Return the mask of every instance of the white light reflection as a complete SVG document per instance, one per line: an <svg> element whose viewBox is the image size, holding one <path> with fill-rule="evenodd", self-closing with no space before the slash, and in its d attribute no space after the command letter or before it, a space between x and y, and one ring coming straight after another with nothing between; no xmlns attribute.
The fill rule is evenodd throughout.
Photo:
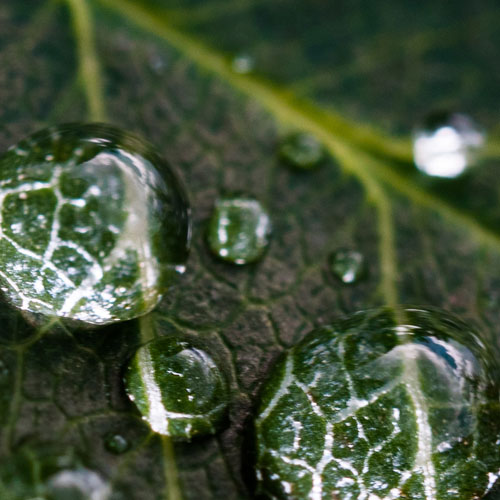
<svg viewBox="0 0 500 500"><path fill-rule="evenodd" d="M415 164L419 170L430 176L446 178L454 178L460 175L473 163L476 150L484 144L485 138L470 118L460 114L455 114L450 116L448 121L432 129L419 130L414 135L413 151Z"/></svg>

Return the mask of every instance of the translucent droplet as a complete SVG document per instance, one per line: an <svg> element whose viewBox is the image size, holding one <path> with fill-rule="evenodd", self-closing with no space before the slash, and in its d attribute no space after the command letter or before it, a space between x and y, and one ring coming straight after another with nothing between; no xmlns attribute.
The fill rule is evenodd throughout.
<svg viewBox="0 0 500 500"><path fill-rule="evenodd" d="M158 74L162 74L168 66L167 60L164 56L163 54L153 53L150 57L149 59L150 65L154 72Z"/></svg>
<svg viewBox="0 0 500 500"><path fill-rule="evenodd" d="M291 166L299 169L308 170L318 166L325 157L325 151L323 146L314 135L304 132L292 133L284 139L280 147L279 151L281 158Z"/></svg>
<svg viewBox="0 0 500 500"><path fill-rule="evenodd" d="M246 53L242 53L235 56L231 62L231 66L234 72L240 74L246 74L250 73L254 70L255 62L252 56Z"/></svg>
<svg viewBox="0 0 500 500"><path fill-rule="evenodd" d="M7 365L4 361L0 359L0 385L4 380L8 380L8 378L10 371Z"/></svg>
<svg viewBox="0 0 500 500"><path fill-rule="evenodd" d="M129 441L125 437L120 434L113 433L106 436L104 442L106 448L109 452L117 455L124 453L129 450L130 446Z"/></svg>
<svg viewBox="0 0 500 500"><path fill-rule="evenodd" d="M414 133L413 140L413 151L415 164L419 170L430 176L449 178L454 178L459 176L476 161L479 148L485 143L485 137L471 118L463 114L453 113L436 113L429 116L421 128Z"/></svg>
<svg viewBox="0 0 500 500"><path fill-rule="evenodd" d="M28 311L72 319L92 324L104 324L134 318L152 310L166 291L178 269L182 269L187 256L190 234L190 222L188 202L183 189L170 167L152 148L133 136L110 126L91 124L72 124L44 130L24 140L0 159L0 201L1 213L0 256L0 284L7 297L15 306ZM28 153L19 156L19 149Z"/></svg>
<svg viewBox="0 0 500 500"><path fill-rule="evenodd" d="M498 356L484 338L460 320L440 310L413 308L397 310L382 308L357 313L346 319L314 330L288 352L276 366L263 387L260 406L257 410L254 429L257 477L260 487L259 493L274 498L366 498L388 499L405 498L440 498L447 500L483 498L498 480L500 473L500 385L500 363Z"/></svg>
<svg viewBox="0 0 500 500"><path fill-rule="evenodd" d="M109 498L111 491L108 483L103 480L101 476L90 470L83 468L72 470L64 470L58 473L49 479L47 486L48 496L49 500L106 500Z"/></svg>
<svg viewBox="0 0 500 500"><path fill-rule="evenodd" d="M222 199L217 202L209 224L207 240L211 251L218 257L229 262L240 265L255 262L262 257L269 244L271 232L271 222L268 213L259 201L249 198L234 197Z"/></svg>
<svg viewBox="0 0 500 500"><path fill-rule="evenodd" d="M139 349L129 364L125 377L126 391L154 432L176 438L187 439L197 435L213 434L220 428L226 414L228 401L228 387L225 375L207 352L186 342L173 338L163 338L149 343Z"/></svg>
<svg viewBox="0 0 500 500"><path fill-rule="evenodd" d="M359 252L352 250L340 249L330 255L329 263L332 274L345 284L352 284L356 282L361 278L362 278L366 271L364 259L363 255Z"/></svg>

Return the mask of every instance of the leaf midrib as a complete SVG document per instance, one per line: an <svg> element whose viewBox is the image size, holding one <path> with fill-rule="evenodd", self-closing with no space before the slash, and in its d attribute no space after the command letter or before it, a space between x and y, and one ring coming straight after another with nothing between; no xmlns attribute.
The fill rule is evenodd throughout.
<svg viewBox="0 0 500 500"><path fill-rule="evenodd" d="M163 39L198 66L211 73L245 95L258 102L285 128L305 130L317 136L346 172L356 177L364 188L368 201L374 205L377 213L377 226L379 237L379 255L381 275L379 290L386 304L394 306L398 304L397 280L398 276L396 242L391 200L386 191L387 187L394 189L417 205L437 213L464 229L479 243L492 248L500 254L500 235L485 226L465 212L458 209L434 195L414 185L411 181L387 165L391 161L409 161L411 157L410 143L383 135L364 125L352 123L330 111L323 110L311 103L297 100L292 94L254 76L234 73L225 57L188 35L177 29L165 19L128 0L94 0L101 5L116 12L129 22ZM80 60L80 75L89 102L90 116L95 120L105 115L104 108L95 110L90 103L104 102L101 80L93 81L94 70L88 68L100 68L91 32L92 25L90 14L83 33L75 23L75 35L78 41ZM79 4L89 12L88 0L67 0L69 5ZM81 36L86 37L87 43L82 43Z"/></svg>
<svg viewBox="0 0 500 500"><path fill-rule="evenodd" d="M409 180L387 165L383 159L408 162L412 160L409 143L383 135L365 126L351 123L330 111L324 111L310 103L297 100L292 94L252 75L240 75L232 71L225 57L177 29L162 17L158 17L128 0L95 0L99 5L117 12L124 19L164 40L194 63L261 105L285 128L292 128L307 131L318 137L344 170L358 179L365 191L367 200L373 204L377 212L378 246L381 279L379 289L387 305L395 307L398 303L397 280L398 276L395 232L391 201L386 191L387 187L394 189L418 205L437 213L463 228L479 243L492 248L500 254L500 235L484 226L466 213L412 184ZM65 0L72 14L74 34L77 43L79 60L79 78L86 96L91 121L104 121L106 117L102 72L95 44L92 14L87 0ZM170 441L163 440L163 449L167 487L166 497L174 500L182 498L175 463L174 451ZM150 325L143 329L143 340L147 340Z"/></svg>

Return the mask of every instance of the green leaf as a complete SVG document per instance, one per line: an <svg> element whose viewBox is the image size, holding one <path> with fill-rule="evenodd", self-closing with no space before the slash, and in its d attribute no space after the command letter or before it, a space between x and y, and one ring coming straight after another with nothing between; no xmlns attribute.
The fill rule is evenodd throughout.
<svg viewBox="0 0 500 500"><path fill-rule="evenodd" d="M263 399L256 418L257 464L261 490L269 495L284 498L374 498L423 500L430 499L483 498L498 478L500 471L500 386L498 382L499 366L476 333L465 324L436 310L413 309L403 310L380 309L353 315L350 319L315 330L287 353L263 389Z"/></svg>
<svg viewBox="0 0 500 500"><path fill-rule="evenodd" d="M476 324L492 352L499 352L500 205L498 201L498 59L500 11L495 1L446 3L371 2L172 0L67 0L63 1L7 0L0 4L0 146L3 151L29 133L48 125L72 121L106 121L139 134L154 144L184 180L194 210L193 249L184 275L149 317L96 330L79 330L55 320L43 321L18 313L5 303L0 309L3 327L0 337L0 477L3 491L26 491L13 483L42 491L48 474L61 469L92 470L110 484L115 499L244 498L251 494L245 478L253 473L244 459L247 423L263 383L280 353L302 339L306 332L351 312L383 304L414 303L445 308ZM123 369L140 344L167 335L180 339L201 337L208 353L227 367L231 398L228 427L216 436L179 444L153 434L126 396L122 380ZM423 115L442 106L471 114L490 132L480 165L459 179L438 182L419 176L411 162L410 131ZM269 211L274 232L265 257L254 265L237 267L214 258L206 246L206 230L216 199L229 193L243 193L262 202ZM329 157L313 171L298 171L285 166L278 153L282 136L301 131L311 133L324 145ZM342 247L362 253L368 277L346 288L328 272L328 256ZM244 52L255 60L255 74L233 72L231 58ZM131 445L120 455L109 451L109 436L120 435ZM62 450L48 453L51 442Z"/></svg>

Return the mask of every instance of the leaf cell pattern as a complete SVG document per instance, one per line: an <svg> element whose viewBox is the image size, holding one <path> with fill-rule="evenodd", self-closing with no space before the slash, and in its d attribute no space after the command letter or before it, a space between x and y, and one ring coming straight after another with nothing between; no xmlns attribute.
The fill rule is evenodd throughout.
<svg viewBox="0 0 500 500"><path fill-rule="evenodd" d="M277 354L300 340L306 332L349 312L387 302L433 304L479 322L492 352L500 346L499 305L500 250L498 188L498 160L491 160L461 182L431 184L414 175L409 137L389 136L382 131L409 132L423 112L456 104L488 128L497 124L497 68L499 11L495 1L421 4L349 2L342 6L322 2L189 0L69 0L63 3L29 1L0 3L1 110L0 143L4 150L30 131L65 121L108 120L151 140L184 178L194 207L194 248L179 287L167 294L153 315L156 336L189 332L213 343L231 374L230 427L216 436L171 449L151 434L123 393L121 370L138 346L136 321L84 334L56 323L34 328L5 303L0 310L3 328L0 340L0 427L2 470L22 443L32 439L58 442L85 455L85 465L111 480L113 497L140 500L227 498L237 500L250 496L241 476L242 434L255 397ZM265 259L253 269L229 270L206 254L202 235L216 199L225 194L243 191L265 201L273 218L274 236ZM316 172L299 176L280 167L275 156L280 136L299 129L309 131L325 145L329 156ZM323 269L329 252L340 247L357 249L365 256L370 278L342 290ZM227 62L233 52L251 52L256 72L272 79L281 89L249 75L236 75ZM131 443L128 451L117 457L102 447L98 438L118 432ZM457 478L456 461L461 455L452 453L443 473ZM485 463L497 450L485 445L481 461ZM420 494L418 478L407 482L407 490ZM486 147L499 151L492 134ZM44 461L34 454L33 471ZM302 108L294 97L311 99Z"/></svg>

